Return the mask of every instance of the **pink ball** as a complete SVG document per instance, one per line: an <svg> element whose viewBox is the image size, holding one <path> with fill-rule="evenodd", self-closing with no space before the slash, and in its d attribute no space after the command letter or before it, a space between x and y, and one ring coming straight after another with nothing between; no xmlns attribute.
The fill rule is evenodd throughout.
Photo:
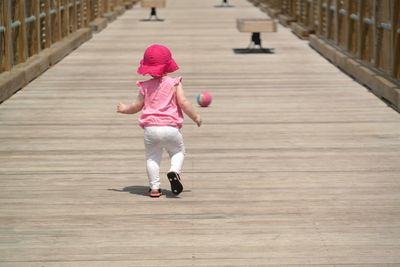
<svg viewBox="0 0 400 267"><path fill-rule="evenodd" d="M206 107L210 105L212 101L212 99L211 95L207 92L205 91L198 95L196 98L197 103L202 107Z"/></svg>

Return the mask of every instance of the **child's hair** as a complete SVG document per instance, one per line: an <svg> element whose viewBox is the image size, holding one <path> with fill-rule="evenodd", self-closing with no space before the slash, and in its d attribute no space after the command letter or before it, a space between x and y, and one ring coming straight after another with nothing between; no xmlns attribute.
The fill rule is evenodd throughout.
<svg viewBox="0 0 400 267"><path fill-rule="evenodd" d="M173 72L179 69L179 67L174 60L170 51L167 47L157 44L153 44L146 49L144 53L143 59L140 61L140 65L137 71L138 74L143 75L149 74L154 77L160 77L165 75L165 74Z"/></svg>

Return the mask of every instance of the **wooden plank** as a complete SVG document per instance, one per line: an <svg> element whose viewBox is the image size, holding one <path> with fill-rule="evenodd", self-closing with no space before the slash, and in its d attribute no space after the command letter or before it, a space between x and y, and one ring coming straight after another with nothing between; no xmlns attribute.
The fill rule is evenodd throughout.
<svg viewBox="0 0 400 267"><path fill-rule="evenodd" d="M85 5L84 8L84 22L83 27L88 27L90 22L91 22L91 15L92 17L90 6L90 0L82 0Z"/></svg>
<svg viewBox="0 0 400 267"><path fill-rule="evenodd" d="M317 6L318 8L318 26L316 34L318 37L322 38L324 34L322 33L324 33L325 21L326 18L323 6L322 6L324 2L323 0L318 0Z"/></svg>
<svg viewBox="0 0 400 267"><path fill-rule="evenodd" d="M45 36L43 37L44 39L44 46L45 48L49 48L51 45L53 41L53 36L52 21L52 17L50 13L51 6L50 4L50 0L45 0L44 3L44 10L45 14L44 25Z"/></svg>
<svg viewBox="0 0 400 267"><path fill-rule="evenodd" d="M358 21L356 30L358 31L357 50L357 58L361 59L365 58L363 57L364 45L365 35L364 18L364 13L365 3L364 1L360 1L359 3L358 1L358 11L359 21Z"/></svg>
<svg viewBox="0 0 400 267"><path fill-rule="evenodd" d="M25 62L28 57L28 48L26 32L26 25L25 20L26 16L25 11L25 1L23 0L16 0L15 2L16 6L14 13L15 12L17 20L20 22L20 26L15 29L14 30L17 37L16 38L16 52L16 60L13 64L17 64Z"/></svg>
<svg viewBox="0 0 400 267"><path fill-rule="evenodd" d="M379 10L380 6L378 1L377 0L373 0L373 16L374 20L372 38L373 45L372 50L372 54L373 64L375 68L379 68L380 55L381 43L380 41L379 43L380 35L380 30L378 26L378 22L379 18L377 17L379 13Z"/></svg>
<svg viewBox="0 0 400 267"><path fill-rule="evenodd" d="M69 15L70 25L71 33L76 31L78 28L78 7L77 0L73 0L72 2L72 6L70 8Z"/></svg>
<svg viewBox="0 0 400 267"><path fill-rule="evenodd" d="M60 8L63 10L60 10L61 32L62 39L69 35L70 31L69 11L69 0L59 0L60 4Z"/></svg>
<svg viewBox="0 0 400 267"><path fill-rule="evenodd" d="M332 9L333 8L335 9L331 11L333 14L332 19L332 23L333 35L332 33L333 40L335 45L339 46L340 44L340 34L341 34L339 26L340 26L340 22L339 5L338 1L333 1L331 5Z"/></svg>
<svg viewBox="0 0 400 267"><path fill-rule="evenodd" d="M32 8L32 13L35 18L34 24L32 28L32 45L31 43L32 49L31 47L33 56L34 55L38 54L41 50L41 43L40 30L41 26L40 19L40 0L33 0L31 8Z"/></svg>
<svg viewBox="0 0 400 267"><path fill-rule="evenodd" d="M55 10L55 14L53 16L52 25L51 30L52 28L52 35L54 44L62 39L62 25L61 6L61 0L59 0L55 2L51 2L53 5L53 10Z"/></svg>
<svg viewBox="0 0 400 267"><path fill-rule="evenodd" d="M246 18L236 19L236 23L237 29L241 32L276 32L277 30L277 26L275 21L271 19L253 19L249 18L249 19Z"/></svg>
<svg viewBox="0 0 400 267"><path fill-rule="evenodd" d="M391 15L392 19L391 21L392 27L391 31L392 45L393 56L391 59L391 76L395 78L396 79L400 80L400 14L399 16L400 10L400 3L397 1L392 1L392 5L391 9L392 11Z"/></svg>
<svg viewBox="0 0 400 267"><path fill-rule="evenodd" d="M3 3L3 24L5 28L4 39L4 56L2 64L2 68L6 71L7 71L11 70L13 59L13 51L11 32L11 0L5 0Z"/></svg>
<svg viewBox="0 0 400 267"><path fill-rule="evenodd" d="M158 8L165 8L166 4L166 0L141 0L141 7L148 8L153 8L151 7Z"/></svg>
<svg viewBox="0 0 400 267"><path fill-rule="evenodd" d="M345 18L345 26L346 24L344 46L347 52L352 52L351 48L352 46L352 37L354 33L353 30L353 24L350 18L351 13L352 15L352 10L350 0L345 0L344 6L345 6L346 13Z"/></svg>

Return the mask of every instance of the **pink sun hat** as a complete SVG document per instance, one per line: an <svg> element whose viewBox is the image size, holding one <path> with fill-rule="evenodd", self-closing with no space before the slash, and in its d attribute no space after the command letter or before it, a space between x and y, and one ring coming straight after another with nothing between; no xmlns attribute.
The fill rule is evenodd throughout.
<svg viewBox="0 0 400 267"><path fill-rule="evenodd" d="M176 63L172 57L170 50L166 47L162 45L155 44L150 46L145 50L143 58L140 62L140 65L137 71L138 74L143 75L148 74L152 76L159 77L165 75L166 73L170 73L175 71L179 69L179 67Z"/></svg>

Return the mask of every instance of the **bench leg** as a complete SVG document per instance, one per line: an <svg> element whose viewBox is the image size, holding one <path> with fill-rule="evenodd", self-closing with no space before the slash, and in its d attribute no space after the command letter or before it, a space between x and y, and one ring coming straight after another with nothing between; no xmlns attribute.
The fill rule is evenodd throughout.
<svg viewBox="0 0 400 267"><path fill-rule="evenodd" d="M214 6L217 7L235 7L231 5L230 5L228 1L229 0L222 0L222 1L221 5Z"/></svg>
<svg viewBox="0 0 400 267"><path fill-rule="evenodd" d="M151 21L153 17L155 17L155 21L163 21L163 19L159 19L157 15L157 11L155 7L152 7L150 13L149 19L145 21Z"/></svg>
<svg viewBox="0 0 400 267"><path fill-rule="evenodd" d="M248 47L243 49L242 48L234 49L233 49L235 53L241 54L246 53L274 53L274 49L272 48L263 48L262 45L261 36L259 32L253 32L252 34L250 43ZM256 46L259 46L259 49L256 48Z"/></svg>
<svg viewBox="0 0 400 267"><path fill-rule="evenodd" d="M261 37L259 32L253 32L251 38L251 40L250 45L254 44L254 46L258 45L261 49L262 47Z"/></svg>

